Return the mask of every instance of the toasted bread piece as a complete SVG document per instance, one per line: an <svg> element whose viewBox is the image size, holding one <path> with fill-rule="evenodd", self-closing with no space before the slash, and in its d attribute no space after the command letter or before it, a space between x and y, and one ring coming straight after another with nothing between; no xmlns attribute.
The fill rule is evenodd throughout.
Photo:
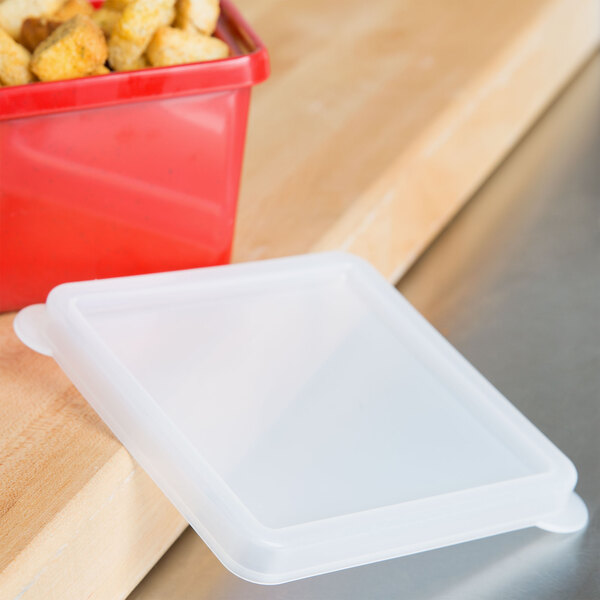
<svg viewBox="0 0 600 600"><path fill-rule="evenodd" d="M120 12L124 10L127 5L133 1L131 0L106 0L101 7L111 10L116 10Z"/></svg>
<svg viewBox="0 0 600 600"><path fill-rule="evenodd" d="M138 70L146 68L150 66L148 61L145 55L144 55L140 57L133 63L130 66L127 70Z"/></svg>
<svg viewBox="0 0 600 600"><path fill-rule="evenodd" d="M21 31L22 23L28 17L40 17L49 15L53 13L60 7L64 0L2 0L0 3L0 27L15 39L17 39Z"/></svg>
<svg viewBox="0 0 600 600"><path fill-rule="evenodd" d="M19 85L28 83L32 81L33 77L30 71L29 66L31 56L27 49L19 44L4 30L0 29L0 82L4 85Z"/></svg>
<svg viewBox="0 0 600 600"><path fill-rule="evenodd" d="M220 11L219 0L177 0L176 11L177 9L176 25L183 29L194 29L209 36L215 31Z"/></svg>
<svg viewBox="0 0 600 600"><path fill-rule="evenodd" d="M109 41L109 63L115 70L131 70L146 50L154 34L159 27L169 25L175 17L175 0L133 0L126 7L115 27Z"/></svg>
<svg viewBox="0 0 600 600"><path fill-rule="evenodd" d="M97 25L101 28L107 38L111 36L116 25L121 16L121 12L116 10L109 9L103 6L93 13L92 18Z"/></svg>
<svg viewBox="0 0 600 600"><path fill-rule="evenodd" d="M145 55L142 55L128 65L127 68L121 69L120 72L128 71L132 71L144 69L149 67L150 65Z"/></svg>
<svg viewBox="0 0 600 600"><path fill-rule="evenodd" d="M27 18L22 25L20 37L20 42L28 51L33 52L37 46L56 30L62 23L62 21L50 20L43 17L39 18Z"/></svg>
<svg viewBox="0 0 600 600"><path fill-rule="evenodd" d="M94 72L90 73L91 76L102 75L108 74L112 72L104 65L99 66Z"/></svg>
<svg viewBox="0 0 600 600"><path fill-rule="evenodd" d="M94 13L94 8L88 0L67 0L50 18L62 21L66 21L79 14L90 16Z"/></svg>
<svg viewBox="0 0 600 600"><path fill-rule="evenodd" d="M168 27L162 27L155 33L146 53L147 58L152 66L165 66L226 58L229 54L229 47L222 41L216 38L204 35L193 30L185 30Z"/></svg>
<svg viewBox="0 0 600 600"><path fill-rule="evenodd" d="M77 15L62 25L37 47L33 55L30 66L33 73L42 81L51 81L81 77L92 73L105 63L107 56L107 44L104 35L99 27L93 22L91 18L83 15Z"/></svg>

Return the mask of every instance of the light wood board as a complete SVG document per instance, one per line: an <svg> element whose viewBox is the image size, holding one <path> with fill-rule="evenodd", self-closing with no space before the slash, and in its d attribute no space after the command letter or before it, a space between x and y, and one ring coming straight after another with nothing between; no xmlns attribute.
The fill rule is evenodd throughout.
<svg viewBox="0 0 600 600"><path fill-rule="evenodd" d="M344 0L239 0L239 6L270 48L273 68L271 79L254 91L234 253L237 262L325 249L343 249L365 256L392 281L401 275L492 170L595 48L600 36L599 2L592 0L505 0L496 3L477 0ZM50 359L33 354L17 341L11 329L12 315L0 316L0 599L124 598L184 528L184 521L107 430Z"/></svg>

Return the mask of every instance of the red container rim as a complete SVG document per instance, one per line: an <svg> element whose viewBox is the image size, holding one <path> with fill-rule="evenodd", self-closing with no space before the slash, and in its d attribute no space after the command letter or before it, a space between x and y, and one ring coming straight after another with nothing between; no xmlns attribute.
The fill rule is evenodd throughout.
<svg viewBox="0 0 600 600"><path fill-rule="evenodd" d="M268 54L264 44L229 0L220 0L222 9L216 35L228 43L234 55L226 59L166 67L161 67L53 82L40 82L17 86L0 88L0 121L75 110L104 107L127 103L221 91L251 86L265 80L269 74L269 63Z"/></svg>

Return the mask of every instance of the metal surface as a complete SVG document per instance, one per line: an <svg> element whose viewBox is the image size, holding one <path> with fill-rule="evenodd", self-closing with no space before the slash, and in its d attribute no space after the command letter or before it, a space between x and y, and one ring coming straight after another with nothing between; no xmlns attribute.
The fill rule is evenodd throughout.
<svg viewBox="0 0 600 600"><path fill-rule="evenodd" d="M586 532L572 535L553 534L531 529L275 587L265 587L246 583L227 572L189 529L133 593L131 598L298 600L311 598L376 600L393 598L428 599L600 599L600 57L596 57L400 284L398 289L486 376L575 462L581 479L577 489L587 504L592 518Z"/></svg>

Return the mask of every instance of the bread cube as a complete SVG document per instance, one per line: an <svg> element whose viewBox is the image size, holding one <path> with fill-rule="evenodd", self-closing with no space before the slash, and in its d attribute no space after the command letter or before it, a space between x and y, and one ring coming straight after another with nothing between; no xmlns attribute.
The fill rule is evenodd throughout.
<svg viewBox="0 0 600 600"><path fill-rule="evenodd" d="M36 48L31 61L31 70L42 81L50 81L77 78L93 73L107 60L107 47L106 40L102 31L89 17L82 15L77 15L59 27L45 40Z"/></svg>
<svg viewBox="0 0 600 600"><path fill-rule="evenodd" d="M229 54L229 46L219 39L201 34L192 30L185 30L168 27L162 27L155 34L149 46L146 54L151 66L165 66L226 58Z"/></svg>
<svg viewBox="0 0 600 600"><path fill-rule="evenodd" d="M25 84L34 80L29 68L30 58L30 53L24 47L19 44L4 30L0 29L0 84L9 86Z"/></svg>
<svg viewBox="0 0 600 600"><path fill-rule="evenodd" d="M21 29L20 40L21 44L30 52L34 52L37 46L56 30L62 23L62 21L50 20L43 17L41 18L28 18L24 21Z"/></svg>
<svg viewBox="0 0 600 600"><path fill-rule="evenodd" d="M131 70L139 60L145 52L152 38L159 27L169 25L175 18L175 0L132 0L125 8L113 31L109 41L109 63L115 70Z"/></svg>
<svg viewBox="0 0 600 600"><path fill-rule="evenodd" d="M60 7L64 0L2 0L0 3L0 28L4 29L7 33L15 39L19 37L22 25L26 18L31 17L41 17L51 15Z"/></svg>
<svg viewBox="0 0 600 600"><path fill-rule="evenodd" d="M111 10L115 10L120 12L124 10L125 8L132 0L106 0L101 7Z"/></svg>
<svg viewBox="0 0 600 600"><path fill-rule="evenodd" d="M194 29L209 36L215 31L220 11L219 0L177 0L177 12L176 25L183 29Z"/></svg>
<svg viewBox="0 0 600 600"><path fill-rule="evenodd" d="M93 12L92 18L94 21L101 29L107 38L111 36L114 29L121 16L121 12L119 11L103 7Z"/></svg>
<svg viewBox="0 0 600 600"><path fill-rule="evenodd" d="M105 65L101 65L100 67L90 74L91 76L102 75L108 74L112 72Z"/></svg>
<svg viewBox="0 0 600 600"><path fill-rule="evenodd" d="M63 21L69 20L70 19L78 14L82 14L90 17L95 11L91 3L86 0L68 0L52 15L52 19Z"/></svg>

